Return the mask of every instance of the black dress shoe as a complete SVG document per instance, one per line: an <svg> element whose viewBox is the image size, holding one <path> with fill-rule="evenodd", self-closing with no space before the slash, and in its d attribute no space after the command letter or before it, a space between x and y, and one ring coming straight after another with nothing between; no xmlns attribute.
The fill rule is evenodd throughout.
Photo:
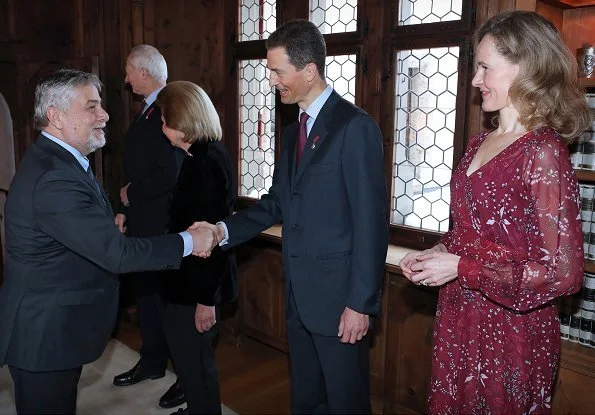
<svg viewBox="0 0 595 415"><path fill-rule="evenodd" d="M188 408L180 408L175 412L174 412L169 415L189 415Z"/></svg>
<svg viewBox="0 0 595 415"><path fill-rule="evenodd" d="M144 380L149 379L156 379L161 378L165 376L165 371L157 372L149 372L143 369L139 361L132 369L128 371L114 377L113 382L114 386L127 386L132 385Z"/></svg>
<svg viewBox="0 0 595 415"><path fill-rule="evenodd" d="M163 408L172 408L181 405L186 402L185 394L180 382L178 378L175 383L166 391L159 401L159 406Z"/></svg>

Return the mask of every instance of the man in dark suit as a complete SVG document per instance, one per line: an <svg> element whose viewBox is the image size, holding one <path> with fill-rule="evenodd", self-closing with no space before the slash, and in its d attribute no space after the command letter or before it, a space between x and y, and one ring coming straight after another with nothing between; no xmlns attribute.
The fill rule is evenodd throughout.
<svg viewBox="0 0 595 415"><path fill-rule="evenodd" d="M99 79L93 74L65 69L52 74L37 86L35 94L35 122L41 133L38 139L27 151L11 184L6 204L6 249L5 280L0 292L0 365L8 364L14 382L16 406L19 414L75 413L77 386L83 364L94 361L102 354L116 320L119 288L117 273L139 270L178 268L183 255L208 249L207 239L215 237L211 230L201 229L195 235L185 232L151 238L128 238L121 234L113 223L113 213L106 194L95 179L86 156L105 144L104 128L109 118L101 106Z"/></svg>
<svg viewBox="0 0 595 415"><path fill-rule="evenodd" d="M155 103L158 93L166 85L167 75L167 64L161 53L151 45L138 45L132 49L128 56L125 69L126 75L125 82L129 83L134 93L143 96L143 102L140 110L130 126L124 140L125 147L124 152L125 185L120 189L121 209L114 219L119 228L131 236L141 237L161 235L165 233L169 219L168 211L171 194L175 184L177 172L183 158L183 152L175 148L163 134L160 108ZM113 383L117 386L126 386L134 384L145 379L156 379L164 376L169 354L163 326L164 307L161 296L163 272L144 272L131 275L135 296L142 343L139 362L130 370L115 377ZM169 408L183 404L186 396L178 379L161 398L159 402L160 406Z"/></svg>
<svg viewBox="0 0 595 415"><path fill-rule="evenodd" d="M4 220L3 216L4 206L9 185L15 172L14 146L13 141L13 128L11 114L8 106L2 94L0 92L0 266L2 266L3 260L5 253L5 245ZM0 274L0 282L2 281L1 272Z"/></svg>
<svg viewBox="0 0 595 415"><path fill-rule="evenodd" d="M267 40L267 66L270 71L270 84L276 88L284 104L298 104L300 122L291 125L283 132L281 154L274 172L273 185L257 204L224 220L214 228L223 246L233 246L248 240L274 224L283 223L282 247L286 289L286 318L291 368L292 392L292 413L369 413L369 338L367 334L370 317L379 312L380 291L388 244L386 183L384 178L383 143L378 126L369 115L340 97L326 82L324 76L326 48L322 35L313 23L302 19L281 25Z"/></svg>

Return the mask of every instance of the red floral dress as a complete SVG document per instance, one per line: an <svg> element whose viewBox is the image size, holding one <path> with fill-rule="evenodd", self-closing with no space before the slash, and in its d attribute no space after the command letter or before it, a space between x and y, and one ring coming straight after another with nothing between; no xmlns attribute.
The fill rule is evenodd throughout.
<svg viewBox="0 0 595 415"><path fill-rule="evenodd" d="M551 412L551 397L559 359L560 341L558 311L554 298L579 291L583 278L583 254L578 187L565 144L554 130L543 127L525 134L468 177L466 171L488 131L471 139L466 153L453 174L451 185L451 211L454 227L441 239L449 252L461 256L458 268L458 278L441 288L435 324L431 383L428 406L431 414L534 414Z"/></svg>

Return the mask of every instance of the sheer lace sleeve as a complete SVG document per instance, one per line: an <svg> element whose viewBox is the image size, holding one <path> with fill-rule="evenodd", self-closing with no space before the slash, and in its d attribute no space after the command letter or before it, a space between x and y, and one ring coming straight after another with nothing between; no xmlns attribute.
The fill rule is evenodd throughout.
<svg viewBox="0 0 595 415"><path fill-rule="evenodd" d="M554 140L545 140L528 155L523 176L523 182L527 207L522 214L522 225L527 235L528 243L526 248L517 250L500 246L476 233L458 231L462 238L457 238L461 243L461 258L458 268L458 280L463 287L482 291L487 297L504 306L519 311L526 311L540 306L559 296L567 295L580 289L583 277L583 261L582 232L580 224L578 186L567 155ZM505 217L507 212L499 212L500 217ZM474 237L475 245L468 245Z"/></svg>

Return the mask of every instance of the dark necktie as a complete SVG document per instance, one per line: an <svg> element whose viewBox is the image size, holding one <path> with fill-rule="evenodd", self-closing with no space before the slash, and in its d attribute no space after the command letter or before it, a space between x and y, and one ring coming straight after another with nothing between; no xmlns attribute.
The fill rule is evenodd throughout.
<svg viewBox="0 0 595 415"><path fill-rule="evenodd" d="M300 121L298 134L298 138L296 156L296 167L298 167L300 162L301 158L307 139L307 120L309 119L309 115L304 111L300 116Z"/></svg>
<svg viewBox="0 0 595 415"><path fill-rule="evenodd" d="M102 193L100 187L100 186L92 170L90 165L89 164L86 171L94 185L95 185L95 187L104 204L105 204L105 199L104 201Z"/></svg>
<svg viewBox="0 0 595 415"><path fill-rule="evenodd" d="M137 112L135 116L135 120L138 120L142 115L144 111L146 105L146 101L144 100L143 100L140 107L139 111Z"/></svg>

